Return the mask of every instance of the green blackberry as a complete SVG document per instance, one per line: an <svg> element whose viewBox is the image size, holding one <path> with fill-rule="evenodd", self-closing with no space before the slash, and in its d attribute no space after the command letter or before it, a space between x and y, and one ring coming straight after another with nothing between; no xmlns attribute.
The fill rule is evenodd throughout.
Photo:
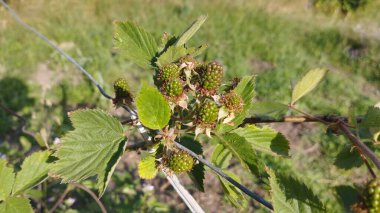
<svg viewBox="0 0 380 213"><path fill-rule="evenodd" d="M367 205L369 212L370 213L380 212L380 179L374 179L368 184L367 193Z"/></svg>
<svg viewBox="0 0 380 213"><path fill-rule="evenodd" d="M170 97L176 97L182 94L183 90L183 87L180 81L181 80L176 79L169 82L165 85L166 94Z"/></svg>
<svg viewBox="0 0 380 213"><path fill-rule="evenodd" d="M180 70L178 66L175 64L168 64L164 66L159 70L159 79L162 81L167 81L172 80L178 78L180 74Z"/></svg>
<svg viewBox="0 0 380 213"><path fill-rule="evenodd" d="M132 94L130 92L130 88L126 79L121 78L115 81L113 87L114 85L115 96L115 100L130 99L132 99Z"/></svg>
<svg viewBox="0 0 380 213"><path fill-rule="evenodd" d="M201 75L202 83L202 88L208 91L214 91L218 89L221 84L223 76L223 68L219 63L215 62L210 62L205 68L205 69Z"/></svg>
<svg viewBox="0 0 380 213"><path fill-rule="evenodd" d="M192 170L194 164L194 160L192 156L187 153L183 151L174 151L176 152L172 153L168 160L168 166L174 173L179 174L183 172L191 171L191 168Z"/></svg>
<svg viewBox="0 0 380 213"><path fill-rule="evenodd" d="M225 94L222 98L222 102L223 104L229 111L238 113L242 111L243 109L243 100L241 96L233 91L228 92L230 93Z"/></svg>
<svg viewBox="0 0 380 213"><path fill-rule="evenodd" d="M199 111L198 118L198 122L202 124L215 124L218 117L218 108L215 102L211 101L206 101L201 107Z"/></svg>

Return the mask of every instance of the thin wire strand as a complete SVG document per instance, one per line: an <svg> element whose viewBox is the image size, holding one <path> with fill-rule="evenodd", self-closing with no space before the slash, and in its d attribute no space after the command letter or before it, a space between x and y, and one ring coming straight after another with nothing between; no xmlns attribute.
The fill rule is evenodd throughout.
<svg viewBox="0 0 380 213"><path fill-rule="evenodd" d="M246 194L263 205L272 210L273 210L273 207L271 203L267 201L262 197L254 192L253 192L233 179L229 176L203 158L193 152L184 146L180 144L177 142L175 142L175 145L182 150L186 151L187 152L202 163L211 169L216 173L238 188Z"/></svg>
<svg viewBox="0 0 380 213"><path fill-rule="evenodd" d="M84 74L88 77L92 83L96 85L102 95L108 99L114 99L109 95L108 95L96 80L76 61L69 55L56 45L50 41L47 37L29 25L22 21L15 11L14 11L2 0L0 2L9 12L15 19L19 23L26 28L34 33L42 39L61 54L68 60L73 64ZM177 146L187 152L194 157L207 166L219 175L241 190L246 194L268 208L273 210L272 204L267 201L259 195L251 191L247 188L237 182L229 176L221 171L210 163L193 152L180 144L176 142L176 146ZM131 114L131 119L137 122L137 127L142 135L144 139L151 143L151 137L148 133L144 126L142 126L138 119L136 110L133 109L128 106L124 105L123 108Z"/></svg>

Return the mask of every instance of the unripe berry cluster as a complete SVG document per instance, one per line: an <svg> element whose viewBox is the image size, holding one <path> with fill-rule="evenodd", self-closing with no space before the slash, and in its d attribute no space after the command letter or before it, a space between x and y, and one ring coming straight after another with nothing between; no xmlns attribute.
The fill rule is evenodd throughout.
<svg viewBox="0 0 380 213"><path fill-rule="evenodd" d="M182 94L183 90L183 87L179 79L174 79L174 80L167 82L165 86L166 94L170 97L176 97Z"/></svg>
<svg viewBox="0 0 380 213"><path fill-rule="evenodd" d="M367 205L369 212L370 213L376 213L380 212L380 179L374 179L368 184L367 193Z"/></svg>
<svg viewBox="0 0 380 213"><path fill-rule="evenodd" d="M130 89L128 83L126 79L120 78L114 82L114 89L116 98L124 98L129 96L130 94Z"/></svg>
<svg viewBox="0 0 380 213"><path fill-rule="evenodd" d="M215 62L212 62L203 67L205 68L200 72L201 78L201 85L203 90L208 92L208 93L212 94L216 93L216 90L220 87L223 77L223 68L219 63Z"/></svg>
<svg viewBox="0 0 380 213"><path fill-rule="evenodd" d="M233 91L231 91L227 93L222 97L222 102L224 106L228 109L228 111L232 112L237 113L241 112L243 109L243 101L242 97L235 92Z"/></svg>
<svg viewBox="0 0 380 213"><path fill-rule="evenodd" d="M172 111L178 106L183 110L187 110L184 115L192 115L191 122L196 125L196 135L205 131L209 136L212 130L216 125L219 119L225 120L225 123L229 123L234 117L238 113L242 112L243 108L243 100L241 96L233 91L239 81L234 81L233 84L221 91L221 87L224 73L224 69L222 65L215 61L206 63L200 62L190 56L181 57L176 63L167 64L161 67L157 70L156 81L161 92L171 104ZM221 107L223 107L221 112Z"/></svg>
<svg viewBox="0 0 380 213"><path fill-rule="evenodd" d="M194 164L194 160L192 156L191 156L187 153L183 151L174 151L169 157L167 164L168 164L167 167L171 169L170 170L177 174L184 173L182 172L187 172L192 170Z"/></svg>
<svg viewBox="0 0 380 213"><path fill-rule="evenodd" d="M168 64L159 69L158 77L161 81L165 82L178 78L180 74L180 70L178 66L175 64Z"/></svg>
<svg viewBox="0 0 380 213"><path fill-rule="evenodd" d="M113 85L115 93L115 97L113 100L115 105L116 104L130 103L133 101L133 97L130 91L130 88L126 79L121 78L117 80L116 80Z"/></svg>
<svg viewBox="0 0 380 213"><path fill-rule="evenodd" d="M197 61L189 55L180 59L175 63L166 64L156 70L155 81L156 85L169 103L172 113L173 119L160 133L157 138L161 138L162 149L156 153L156 158L161 168L177 174L191 171L195 163L194 158L186 152L179 150L173 146L173 142L179 134L177 130L184 130L187 126L189 131L194 131L195 135L204 133L211 138L213 129L217 126L217 122L229 125L236 113L240 113L243 109L243 100L241 96L234 91L238 81L223 90L222 92L221 88L224 71L222 65L216 62L203 63ZM116 96L114 103L118 105L131 103L133 102L129 87L125 79L118 79L114 84L114 88Z"/></svg>
<svg viewBox="0 0 380 213"><path fill-rule="evenodd" d="M209 101L205 101L200 107L200 109L198 115L198 123L200 124L207 125L211 125L216 123L218 116L218 112L219 110L215 102L210 100Z"/></svg>
<svg viewBox="0 0 380 213"><path fill-rule="evenodd" d="M173 98L178 97L182 94L183 90L183 83L180 77L181 73L181 69L177 66L179 65L172 63L174 64L168 64L164 66L158 70L157 79L159 82L161 90L162 91L164 95L168 97L168 99L173 100Z"/></svg>

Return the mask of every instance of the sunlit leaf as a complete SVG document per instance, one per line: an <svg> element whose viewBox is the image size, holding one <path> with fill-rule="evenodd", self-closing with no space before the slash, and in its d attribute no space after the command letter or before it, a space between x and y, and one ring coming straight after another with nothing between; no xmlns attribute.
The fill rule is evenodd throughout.
<svg viewBox="0 0 380 213"><path fill-rule="evenodd" d="M224 190L224 192L228 199L234 207L242 209L247 205L247 201L244 195L241 191L241 190L237 188L226 180L225 179L218 176L218 178ZM239 183L241 183L239 177L231 172L224 170L223 172L230 176L233 179Z"/></svg>
<svg viewBox="0 0 380 213"><path fill-rule="evenodd" d="M0 159L0 201L3 200L9 196L12 190L12 187L14 183L15 178L15 174L13 172L13 168L8 167L6 161L2 159Z"/></svg>
<svg viewBox="0 0 380 213"><path fill-rule="evenodd" d="M32 213L34 212L27 198L15 197L8 197L4 202L0 203L0 213Z"/></svg>
<svg viewBox="0 0 380 213"><path fill-rule="evenodd" d="M115 22L114 44L116 48L118 48L125 57L135 63L139 66L146 69L150 68L152 64L153 60L157 53L157 44L153 36L137 25L132 22L128 21L126 22Z"/></svg>
<svg viewBox="0 0 380 213"><path fill-rule="evenodd" d="M244 138L236 134L225 134L227 135L219 136L221 135L216 136L216 140L231 152L233 156L237 158L240 161L244 168L248 169L251 173L256 175L259 176L259 167L261 166L261 162L257 157L255 152L252 148L251 144L247 142Z"/></svg>
<svg viewBox="0 0 380 213"><path fill-rule="evenodd" d="M198 18L198 19L193 22L189 27L189 28L184 31L177 41L175 45L177 46L181 46L185 44L199 29L203 24L207 18L207 16L203 15L199 17Z"/></svg>
<svg viewBox="0 0 380 213"><path fill-rule="evenodd" d="M176 61L181 58L181 57L186 56L187 52L186 48L182 46L170 46L157 60L157 65L160 66L160 67L165 65Z"/></svg>
<svg viewBox="0 0 380 213"><path fill-rule="evenodd" d="M272 203L274 208L274 212L283 213L304 213L325 212L324 206L320 200L314 194L309 187L294 178L287 176L281 176L277 177L273 170L268 168L267 171L270 177L269 179L271 190Z"/></svg>
<svg viewBox="0 0 380 213"><path fill-rule="evenodd" d="M198 47L191 47L187 49L187 53L192 56L195 57L203 53L208 47L208 46L209 45L206 44L202 45Z"/></svg>
<svg viewBox="0 0 380 213"><path fill-rule="evenodd" d="M314 69L310 71L296 84L296 85L293 90L291 104L293 104L302 97L313 90L320 82L323 78L327 72L327 70L325 69Z"/></svg>
<svg viewBox="0 0 380 213"><path fill-rule="evenodd" d="M218 167L223 169L227 168L232 157L232 155L229 149L227 149L221 144L217 144L219 145L215 146L212 156L212 163Z"/></svg>
<svg viewBox="0 0 380 213"><path fill-rule="evenodd" d="M136 104L139 118L142 124L147 127L151 129L161 129L167 125L171 116L169 104L165 99L161 93L155 88L155 87L144 85L137 96L136 100Z"/></svg>
<svg viewBox="0 0 380 213"><path fill-rule="evenodd" d="M158 170L155 157L154 155L147 154L149 155L147 155L141 159L138 165L138 171L140 178L147 179L151 179L155 177L157 175L158 171Z"/></svg>
<svg viewBox="0 0 380 213"><path fill-rule="evenodd" d="M66 183L71 181L77 182L90 177L97 175L98 180L97 185L99 189L99 197L103 194L117 163L124 152L126 144L126 137L122 125L118 120L107 113L100 110L79 110L68 114L71 120L75 129L66 134L62 139L55 156L59 159L53 165L51 171L53 175L62 178L62 182Z"/></svg>
<svg viewBox="0 0 380 213"><path fill-rule="evenodd" d="M51 153L48 151L44 151L42 152L36 152L31 155L24 160L21 166L21 170L17 173L15 181L12 192L12 195L17 194L38 184L45 180L48 176L48 172L51 164L47 161Z"/></svg>
<svg viewBox="0 0 380 213"><path fill-rule="evenodd" d="M265 126L261 128L257 127L253 125L248 125L243 128L239 128L232 131L232 133L235 133L244 138L248 142L252 145L252 148L258 151L264 152L268 154L275 155L289 156L289 143L287 139L280 133L268 126Z"/></svg>

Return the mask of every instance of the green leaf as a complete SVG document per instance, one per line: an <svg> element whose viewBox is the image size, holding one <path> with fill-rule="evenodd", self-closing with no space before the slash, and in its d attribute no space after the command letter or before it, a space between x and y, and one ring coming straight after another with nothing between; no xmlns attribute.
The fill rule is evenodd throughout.
<svg viewBox="0 0 380 213"><path fill-rule="evenodd" d="M200 163L194 165L191 171L189 172L188 173L189 176L195 185L195 186L199 191L204 192L204 185L205 171L204 164Z"/></svg>
<svg viewBox="0 0 380 213"><path fill-rule="evenodd" d="M0 160L0 201L1 201L7 198L10 194L14 183L15 175L13 172L13 168L11 168L7 167L7 163L5 160L1 159Z"/></svg>
<svg viewBox="0 0 380 213"><path fill-rule="evenodd" d="M354 148L353 150L351 146L346 146L340 151L336 157L334 164L336 166L339 168L349 170L347 169L351 169L355 167L361 167L359 166L363 165L363 161L361 158L359 153Z"/></svg>
<svg viewBox="0 0 380 213"><path fill-rule="evenodd" d="M42 198L46 195L45 191L39 190L38 188L36 189L31 189L25 192L24 196L28 197L28 198L33 200L37 200L44 199Z"/></svg>
<svg viewBox="0 0 380 213"><path fill-rule="evenodd" d="M136 105L138 112L139 119L144 126L156 130L164 128L168 124L171 114L170 108L168 103L160 92L154 87L145 85L142 88L137 96L136 101Z"/></svg>
<svg viewBox="0 0 380 213"><path fill-rule="evenodd" d="M233 130L232 133L235 133L242 137L251 144L253 149L273 155L289 156L289 143L287 139L280 133L274 130L270 126L266 126L259 128L253 125L247 125L246 127Z"/></svg>
<svg viewBox="0 0 380 213"><path fill-rule="evenodd" d="M367 128L374 127L380 127L380 108L378 107L369 107L367 113L366 113L360 126L363 127Z"/></svg>
<svg viewBox="0 0 380 213"><path fill-rule="evenodd" d="M178 46L182 46L196 33L203 24L207 18L207 16L203 15L199 17L198 18L198 19L193 22L189 27L189 28L184 31L177 41L175 45Z"/></svg>
<svg viewBox="0 0 380 213"><path fill-rule="evenodd" d="M191 180L193 181L194 185L199 191L203 192L205 191L204 188L205 170L204 164L200 163L199 163L195 165L194 165L192 169L188 174Z"/></svg>
<svg viewBox="0 0 380 213"><path fill-rule="evenodd" d="M40 131L35 134L35 137L36 141L41 148L43 148L47 147L48 143L47 140L48 135L47 137L47 132L45 128L42 128Z"/></svg>
<svg viewBox="0 0 380 213"><path fill-rule="evenodd" d="M253 105L252 110L253 114L257 115L258 116L263 116L274 117L276 118L283 114L285 114L288 109L288 106L284 104L275 102L258 102Z"/></svg>
<svg viewBox="0 0 380 213"><path fill-rule="evenodd" d="M160 55L164 52L165 52L167 48L174 45L178 39L177 37L166 32L164 32L160 40L159 41L159 45L158 43Z"/></svg>
<svg viewBox="0 0 380 213"><path fill-rule="evenodd" d="M258 159L255 152L252 148L251 144L247 142L244 138L236 134L228 134L221 136L217 135L216 137L219 143L223 144L223 146L230 150L233 156L234 156L240 161L244 168L248 169L251 173L257 175L255 176L259 176L259 167L261 167L261 163Z"/></svg>
<svg viewBox="0 0 380 213"><path fill-rule="evenodd" d="M354 187L346 185L343 185L335 187L336 194L339 200L343 205L345 211L343 212L354 212L352 211L352 207L358 200L358 196L359 198L360 194Z"/></svg>
<svg viewBox="0 0 380 213"><path fill-rule="evenodd" d="M185 135L184 135L180 138L179 143L189 149L195 153L199 155L203 154L203 150L202 146L198 141L194 140L194 135L187 134Z"/></svg>
<svg viewBox="0 0 380 213"><path fill-rule="evenodd" d="M124 152L126 144L126 139L122 125L118 120L107 113L100 110L79 110L68 114L71 120L75 129L66 134L61 140L55 156L59 159L53 164L51 172L55 175L61 177L63 183L72 182L77 182L90 177L97 175L98 178L97 185L99 189L99 197L101 197L109 182L111 176L121 156Z"/></svg>
<svg viewBox="0 0 380 213"><path fill-rule="evenodd" d="M218 178L221 184L228 199L231 203L233 205L237 208L243 209L247 204L247 201L244 195L241 191L241 190L237 188L226 180L225 179L218 176ZM239 177L232 173L228 171L224 170L223 172L230 176L233 179L239 183L241 183Z"/></svg>
<svg viewBox="0 0 380 213"><path fill-rule="evenodd" d="M42 137L40 132L37 132L35 135L35 137L36 141L41 148L45 148L46 146L45 142L43 138L44 137Z"/></svg>
<svg viewBox="0 0 380 213"><path fill-rule="evenodd" d="M142 68L147 69L151 67L153 60L157 53L157 44L153 36L137 25L132 22L128 21L126 22L115 22L114 44L116 48L120 49L123 55L128 59L135 63Z"/></svg>
<svg viewBox="0 0 380 213"><path fill-rule="evenodd" d="M218 125L217 128L218 133L222 133L230 131L234 129L239 126L248 115L250 110L252 106L252 102L255 95L255 77L253 76L246 76L241 79L241 80L237 86L234 90L234 91L242 97L244 103L244 107L242 112L236 115L234 119L232 121L233 125L221 124Z"/></svg>
<svg viewBox="0 0 380 213"><path fill-rule="evenodd" d="M158 171L155 157L152 155L148 154L147 156L143 157L140 161L138 165L138 171L140 178L147 179L152 179L157 175Z"/></svg>
<svg viewBox="0 0 380 213"><path fill-rule="evenodd" d="M121 159L126 149L127 142L127 138L124 136L123 140L121 141L117 150L111 157L107 164L107 165L104 171L98 175L97 188L98 186L99 197L101 197L105 191L105 190L108 185L109 181L110 181L115 170L117 165Z"/></svg>
<svg viewBox="0 0 380 213"><path fill-rule="evenodd" d="M327 70L325 69L314 69L310 71L296 84L296 85L293 90L291 103L292 105L298 100L305 95L313 90L320 82L323 78L327 72Z"/></svg>
<svg viewBox="0 0 380 213"><path fill-rule="evenodd" d="M48 151L44 151L42 152L36 152L31 155L24 160L21 166L21 171L17 172L12 192L13 196L14 195L33 187L44 181L48 176L48 172L51 164L47 161L51 153Z"/></svg>
<svg viewBox="0 0 380 213"><path fill-rule="evenodd" d="M25 137L26 136L21 136L19 140L22 147L22 153L26 153L26 152L30 151L30 150L32 147L32 143L29 138Z"/></svg>
<svg viewBox="0 0 380 213"><path fill-rule="evenodd" d="M274 212L286 213L290 213L321 212L325 212L324 208L322 203L306 185L291 177L282 176L276 177L275 173L271 169L267 168L267 171L270 177L269 179L271 190L272 203L274 208Z"/></svg>
<svg viewBox="0 0 380 213"><path fill-rule="evenodd" d="M215 148L212 155L212 163L216 166L223 169L227 168L232 157L232 153L221 144L218 144Z"/></svg>
<svg viewBox="0 0 380 213"><path fill-rule="evenodd" d="M191 56L195 57L203 53L208 47L208 46L209 45L205 44L203 45L202 45L198 47L191 47L187 49L187 54L191 55Z"/></svg>
<svg viewBox="0 0 380 213"><path fill-rule="evenodd" d="M4 202L0 203L0 213L32 213L34 212L27 198L15 197L8 197Z"/></svg>
<svg viewBox="0 0 380 213"><path fill-rule="evenodd" d="M165 65L176 61L187 54L187 50L185 47L181 46L170 46L157 60L157 65L161 67Z"/></svg>
<svg viewBox="0 0 380 213"><path fill-rule="evenodd" d="M183 57L187 55L191 55L194 57L200 54L206 50L208 46L206 45L201 45L200 47L196 48L192 47L190 48L186 48L183 46L169 46L166 50L166 51L161 54L158 58L156 64L161 67L161 66L178 61L181 57Z"/></svg>

